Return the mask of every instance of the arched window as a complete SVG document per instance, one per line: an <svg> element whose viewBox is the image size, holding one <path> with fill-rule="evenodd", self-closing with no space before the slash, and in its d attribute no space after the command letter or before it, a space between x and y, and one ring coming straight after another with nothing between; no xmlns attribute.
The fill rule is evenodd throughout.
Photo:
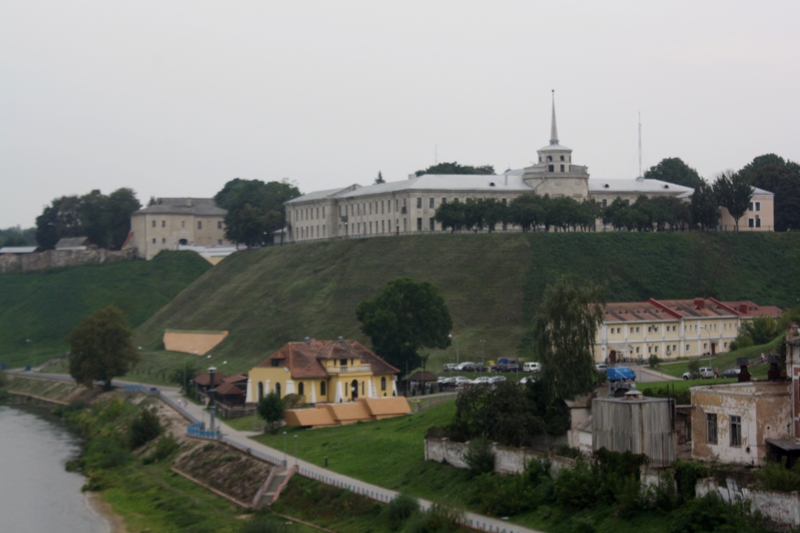
<svg viewBox="0 0 800 533"><path fill-rule="evenodd" d="M259 400L263 399L264 393L264 387L263 383L259 382L258 385L258 400L261 401Z"/></svg>
<svg viewBox="0 0 800 533"><path fill-rule="evenodd" d="M298 394L302 396L303 394L304 396L304 383L302 382L301 381L298 385Z"/></svg>
<svg viewBox="0 0 800 533"><path fill-rule="evenodd" d="M275 392L279 399L281 396L281 387L280 383L276 383L275 386Z"/></svg>
<svg viewBox="0 0 800 533"><path fill-rule="evenodd" d="M320 384L320 395L324 397L327 396L326 386L326 382L325 381L321 381Z"/></svg>
<svg viewBox="0 0 800 533"><path fill-rule="evenodd" d="M386 391L386 377L382 377L381 380L381 391Z"/></svg>
<svg viewBox="0 0 800 533"><path fill-rule="evenodd" d="M563 156L560 156L560 160L563 161L565 161L565 156L561 155Z"/></svg>
<svg viewBox="0 0 800 533"><path fill-rule="evenodd" d="M547 160L548 162L552 161L552 156L547 156Z"/></svg>

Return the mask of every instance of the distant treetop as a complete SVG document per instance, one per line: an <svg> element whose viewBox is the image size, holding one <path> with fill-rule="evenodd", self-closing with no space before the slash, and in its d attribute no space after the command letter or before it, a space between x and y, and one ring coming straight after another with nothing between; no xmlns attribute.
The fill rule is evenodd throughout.
<svg viewBox="0 0 800 533"><path fill-rule="evenodd" d="M415 176L421 176L425 174L447 174L451 175L464 174L478 174L480 175L495 174L494 167L490 165L479 166L461 165L454 161L451 163L446 162L437 164L429 167L423 170L419 170L415 172Z"/></svg>
<svg viewBox="0 0 800 533"><path fill-rule="evenodd" d="M696 170L690 167L679 158L666 158L646 171L643 177L646 179L655 179L675 184L693 188L697 188L706 182L699 176Z"/></svg>

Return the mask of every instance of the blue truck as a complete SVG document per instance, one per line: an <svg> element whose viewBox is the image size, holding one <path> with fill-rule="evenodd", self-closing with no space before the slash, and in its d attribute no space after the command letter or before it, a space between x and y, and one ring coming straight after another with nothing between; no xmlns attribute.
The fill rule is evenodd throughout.
<svg viewBox="0 0 800 533"><path fill-rule="evenodd" d="M622 366L616 366L614 367L610 367L606 369L607 378L609 382L615 382L636 381L636 375L634 371L632 371L630 367Z"/></svg>

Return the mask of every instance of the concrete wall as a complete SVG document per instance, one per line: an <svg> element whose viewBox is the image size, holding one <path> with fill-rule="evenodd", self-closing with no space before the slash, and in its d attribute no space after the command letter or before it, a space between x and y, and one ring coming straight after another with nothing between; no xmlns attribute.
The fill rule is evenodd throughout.
<svg viewBox="0 0 800 533"><path fill-rule="evenodd" d="M698 480L696 487L696 493L699 498L710 493L716 493L725 501L729 503L749 500L752 511L759 511L777 523L792 526L800 526L800 494L796 492L788 493L752 490L745 487L740 487L734 479L727 479L722 486L713 478Z"/></svg>
<svg viewBox="0 0 800 533"><path fill-rule="evenodd" d="M13 273L20 273L58 268L77 266L87 264L97 264L109 261L132 260L135 256L135 250L110 251L103 249L91 249L89 250L50 250L38 253L18 255L6 255L0 256L0 274Z"/></svg>
<svg viewBox="0 0 800 533"><path fill-rule="evenodd" d="M531 459L536 458L549 460L552 466L552 470L556 472L565 467L571 468L574 464L573 459L551 456L528 449L522 448L511 448L498 445L493 443L492 448L495 454L495 472L502 473L519 473L523 471L526 463ZM458 468L467 469L468 467L464 459L469 443L460 443L451 441L446 438L425 438L425 461L431 461L444 462Z"/></svg>

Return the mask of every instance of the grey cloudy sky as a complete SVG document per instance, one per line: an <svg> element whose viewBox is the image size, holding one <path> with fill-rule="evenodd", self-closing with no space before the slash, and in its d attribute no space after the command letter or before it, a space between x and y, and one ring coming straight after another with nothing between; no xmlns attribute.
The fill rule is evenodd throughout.
<svg viewBox="0 0 800 533"><path fill-rule="evenodd" d="M439 161L494 165L498 171L528 165L549 138L550 90L555 88L560 142L573 149L574 162L587 165L593 178L628 178L638 175L637 114L642 112L644 168L666 157L680 157L708 179L728 168L738 169L758 155L771 152L800 161L800 1L568 1L562 2L433 0L392 2L368 1L182 1L0 0L0 228L19 224L27 228L54 197L131 186L144 204L150 196L213 196L228 179L295 180L302 192L371 182L380 170L389 182L406 178L409 173L433 164L437 144Z"/></svg>

